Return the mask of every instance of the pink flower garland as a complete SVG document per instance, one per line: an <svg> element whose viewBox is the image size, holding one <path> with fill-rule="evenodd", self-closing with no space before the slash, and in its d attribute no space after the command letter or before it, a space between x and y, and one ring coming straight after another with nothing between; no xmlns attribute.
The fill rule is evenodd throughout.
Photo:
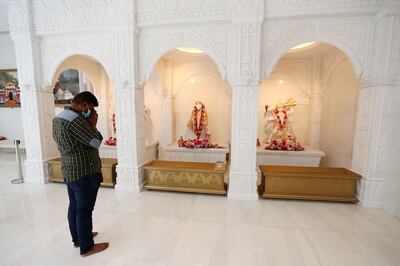
<svg viewBox="0 0 400 266"><path fill-rule="evenodd" d="M204 128L204 123L205 111L205 107L203 104L201 110L200 123L198 128L197 117L197 113L198 111L196 107L194 107L193 111L194 121L193 130L198 139L199 139Z"/></svg>
<svg viewBox="0 0 400 266"><path fill-rule="evenodd" d="M114 113L112 118L113 126L113 132L114 137L109 137L104 143L107 145L112 146L116 146L117 142L116 135L116 128L115 117L115 113Z"/></svg>

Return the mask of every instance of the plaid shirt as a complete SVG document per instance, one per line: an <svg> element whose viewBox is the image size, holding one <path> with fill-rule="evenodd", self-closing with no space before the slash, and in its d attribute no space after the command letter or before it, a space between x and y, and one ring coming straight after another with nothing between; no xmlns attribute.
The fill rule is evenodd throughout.
<svg viewBox="0 0 400 266"><path fill-rule="evenodd" d="M103 139L101 133L91 127L85 118L73 109L67 108L59 113L53 120L53 137L58 147L58 149L61 155L61 169L66 182L74 182L85 176L97 173L101 173L101 162L98 150Z"/></svg>

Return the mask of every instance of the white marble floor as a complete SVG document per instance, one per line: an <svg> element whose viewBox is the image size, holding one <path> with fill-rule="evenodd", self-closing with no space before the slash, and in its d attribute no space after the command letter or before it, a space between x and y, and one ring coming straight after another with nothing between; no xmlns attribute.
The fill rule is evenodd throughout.
<svg viewBox="0 0 400 266"><path fill-rule="evenodd" d="M13 155L0 153L0 265L132 265L136 266L149 265L191 266L210 265L216 266L231 265L249 266L264 265L330 265L334 266L353 265L371 266L400 265L400 221L381 210L364 208L357 205L293 201L261 200L254 202L228 201L225 197L201 195L157 192L145 192L137 194L101 188L99 193L94 215L94 229L100 233L95 241L110 241L110 248L104 252L85 258L79 257L79 251L72 246L67 225L66 212L68 201L64 184L32 185L10 185L10 178L16 174Z"/></svg>

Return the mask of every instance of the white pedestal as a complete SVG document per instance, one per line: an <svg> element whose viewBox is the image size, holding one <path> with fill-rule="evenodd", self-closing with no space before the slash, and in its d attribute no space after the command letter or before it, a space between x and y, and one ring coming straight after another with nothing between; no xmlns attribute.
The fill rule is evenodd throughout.
<svg viewBox="0 0 400 266"><path fill-rule="evenodd" d="M154 141L146 144L145 153L144 163L146 163L153 160L156 160L157 156L158 141ZM99 154L101 158L113 158L117 159L117 147L115 146L111 146L103 144L99 149Z"/></svg>
<svg viewBox="0 0 400 266"><path fill-rule="evenodd" d="M117 147L115 146L111 146L103 144L102 144L100 148L99 149L99 154L101 158L113 158L117 159Z"/></svg>
<svg viewBox="0 0 400 266"><path fill-rule="evenodd" d="M225 162L229 153L228 145L222 145L227 148L214 148L206 149L198 148L192 149L181 147L179 147L177 143L166 146L159 146L159 160L175 161L194 162L199 162L216 163L217 161L221 161Z"/></svg>
<svg viewBox="0 0 400 266"><path fill-rule="evenodd" d="M262 147L257 147L257 171L260 177L261 172L258 165L274 165L293 166L297 166L318 167L320 163L321 159L326 154L322 151L307 147L306 146L304 151L284 151L266 150Z"/></svg>

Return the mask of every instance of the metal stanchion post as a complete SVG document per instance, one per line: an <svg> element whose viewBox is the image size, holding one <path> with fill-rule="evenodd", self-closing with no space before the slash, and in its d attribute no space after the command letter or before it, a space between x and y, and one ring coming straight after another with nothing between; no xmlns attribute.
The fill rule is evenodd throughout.
<svg viewBox="0 0 400 266"><path fill-rule="evenodd" d="M12 184L17 184L24 183L23 175L22 171L22 167L20 151L19 147L20 141L18 140L14 140L16 155L17 164L18 170L18 178L11 181Z"/></svg>

